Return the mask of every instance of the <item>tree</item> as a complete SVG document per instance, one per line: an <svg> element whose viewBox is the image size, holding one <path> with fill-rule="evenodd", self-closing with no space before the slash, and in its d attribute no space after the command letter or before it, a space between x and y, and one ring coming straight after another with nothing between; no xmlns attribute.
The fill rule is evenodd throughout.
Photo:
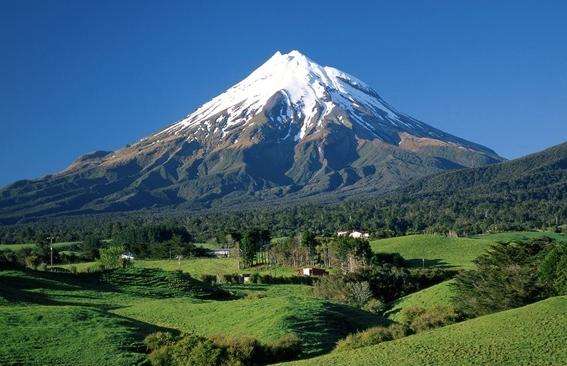
<svg viewBox="0 0 567 366"><path fill-rule="evenodd" d="M478 316L494 312L522 306L544 298L544 286L538 278L539 266L550 247L550 239L538 239L523 243L499 243L492 246L488 252L475 260L476 268L462 273L456 277L455 285L457 292L455 300L459 310L470 316Z"/></svg>
<svg viewBox="0 0 567 366"><path fill-rule="evenodd" d="M239 246L240 257L242 264L246 267L252 266L257 253L269 245L271 237L269 231L260 229L251 229L245 233L240 241Z"/></svg>
<svg viewBox="0 0 567 366"><path fill-rule="evenodd" d="M102 247L103 243L100 237L94 234L90 234L83 238L83 240L80 245L80 249L83 254L87 260L92 260L98 257L100 248Z"/></svg>
<svg viewBox="0 0 567 366"><path fill-rule="evenodd" d="M567 245L562 243L557 245L552 249L550 250L541 263L539 273L540 280L546 285L549 290L551 296L567 295Z"/></svg>
<svg viewBox="0 0 567 366"><path fill-rule="evenodd" d="M124 247L120 245L115 245L100 249L100 257L99 262L104 268L109 269L118 268L122 267L127 263L122 260L122 254L124 254Z"/></svg>
<svg viewBox="0 0 567 366"><path fill-rule="evenodd" d="M318 243L314 234L308 230L304 230L301 234L301 238L300 243L302 247L306 249L309 257L309 260L313 263L317 254L316 248Z"/></svg>

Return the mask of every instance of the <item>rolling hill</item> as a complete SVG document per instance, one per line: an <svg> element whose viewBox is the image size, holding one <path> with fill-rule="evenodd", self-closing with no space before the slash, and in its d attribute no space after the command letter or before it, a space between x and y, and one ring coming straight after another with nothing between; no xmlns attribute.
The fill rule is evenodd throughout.
<svg viewBox="0 0 567 366"><path fill-rule="evenodd" d="M521 308L504 311L400 339L350 351L338 352L312 359L291 363L290 365L419 365L479 365L483 364L498 365L562 365L567 363L567 332L567 296L550 298Z"/></svg>

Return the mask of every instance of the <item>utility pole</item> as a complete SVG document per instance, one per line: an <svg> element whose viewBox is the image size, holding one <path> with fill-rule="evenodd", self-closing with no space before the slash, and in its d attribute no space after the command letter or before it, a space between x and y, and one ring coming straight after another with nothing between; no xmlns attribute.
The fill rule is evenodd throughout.
<svg viewBox="0 0 567 366"><path fill-rule="evenodd" d="M53 265L53 237L52 236L47 239L50 239L50 266L52 269Z"/></svg>

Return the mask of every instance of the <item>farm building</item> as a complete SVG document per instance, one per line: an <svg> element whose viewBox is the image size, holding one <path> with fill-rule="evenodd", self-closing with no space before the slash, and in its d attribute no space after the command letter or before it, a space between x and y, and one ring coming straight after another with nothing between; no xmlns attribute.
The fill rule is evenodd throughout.
<svg viewBox="0 0 567 366"><path fill-rule="evenodd" d="M214 256L219 257L229 257L230 255L230 249L226 248L220 248L218 249L213 249L212 252Z"/></svg>
<svg viewBox="0 0 567 366"><path fill-rule="evenodd" d="M323 276L328 274L328 272L326 270L318 268L310 267L306 267L301 269L301 274L304 276L312 277L313 276Z"/></svg>
<svg viewBox="0 0 567 366"><path fill-rule="evenodd" d="M354 238L361 238L368 239L370 235L367 233L366 233L359 231L351 231L353 232L345 231L338 231L337 234L337 236L348 236Z"/></svg>
<svg viewBox="0 0 567 366"><path fill-rule="evenodd" d="M127 253L123 253L120 257L121 259L129 261L133 261L134 259L134 255L130 252L125 252Z"/></svg>

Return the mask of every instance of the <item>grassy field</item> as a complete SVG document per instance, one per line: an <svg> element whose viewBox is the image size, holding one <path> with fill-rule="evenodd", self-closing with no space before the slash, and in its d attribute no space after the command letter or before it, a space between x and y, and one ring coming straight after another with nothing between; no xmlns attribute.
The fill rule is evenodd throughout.
<svg viewBox="0 0 567 366"><path fill-rule="evenodd" d="M32 243L26 243L22 244L0 244L0 250L7 250L18 251L25 248L32 248L36 246L36 244ZM77 242L61 242L59 243L53 243L53 247L56 249L61 250L68 248L73 245L79 243Z"/></svg>
<svg viewBox="0 0 567 366"><path fill-rule="evenodd" d="M115 316L110 316L105 312L88 307L78 306L54 306L39 305L35 306L0 306L0 364L5 365L34 364L43 365L131 365L144 361L145 356L137 351L141 346L142 337L139 333L140 325L133 321Z"/></svg>
<svg viewBox="0 0 567 366"><path fill-rule="evenodd" d="M486 250L493 242L487 239L458 238L454 238L438 235L413 235L377 240L371 242L372 249L376 252L393 253L398 253L415 265L436 266L443 266L465 268L469 268L473 266L472 261Z"/></svg>
<svg viewBox="0 0 567 366"><path fill-rule="evenodd" d="M254 273L269 274L273 276L291 276L297 273L291 268L261 266L239 270L237 260L232 258L191 258L179 261L175 260L134 260L134 266L142 268L157 268L171 271L180 270L197 278L203 274L215 275L220 274L247 273ZM97 262L86 262L67 265L62 265L63 268L69 268L75 266L79 272L87 270L88 268L96 266Z"/></svg>
<svg viewBox="0 0 567 366"><path fill-rule="evenodd" d="M460 323L400 339L350 351L336 352L317 358L291 363L296 365L449 365L567 365L567 311L567 296L549 299L523 307L485 316Z"/></svg>
<svg viewBox="0 0 567 366"><path fill-rule="evenodd" d="M449 280L414 293L408 295L394 302L393 306L386 314L388 318L395 321L399 321L402 319L402 315L401 311L406 308L417 306L428 309L437 305L448 306L452 305L451 299L453 295L453 287L452 289L453 280Z"/></svg>
<svg viewBox="0 0 567 366"><path fill-rule="evenodd" d="M288 333L296 333L302 340L306 356L318 355L331 350L337 340L356 330L361 330L380 323L382 318L367 312L313 298L310 294L310 287L303 285L233 285L225 287L235 294L249 294L248 296L226 300L209 300L199 295L208 292L197 284L182 280L173 272L136 268L124 272L74 274L31 271L0 271L1 290L0 297L0 364L18 364L24 361L37 364L80 365L84 364L117 365L136 364L144 355L140 354L142 337L157 329L169 329L173 331L192 331L205 335L219 334L251 336L268 343Z"/></svg>
<svg viewBox="0 0 567 366"><path fill-rule="evenodd" d="M472 261L487 250L491 245L497 241L510 241L541 237L546 236L550 236L558 240L567 241L567 235L547 232L508 232L506 233L492 234L479 236L468 238L455 238L438 235L433 235L425 234L404 236L385 239L375 240L371 242L371 246L374 252L395 253L399 253L405 258L409 260L411 264L418 266L444 266L469 269L473 266Z"/></svg>
<svg viewBox="0 0 567 366"><path fill-rule="evenodd" d="M231 301L206 301L198 302L188 299L172 299L136 302L129 306L114 310L113 313L145 322L186 332L193 331L204 335L227 334L235 336L251 336L265 342L274 341L286 334L295 333L302 339L307 355L320 354L333 348L337 340L346 335L354 329L363 329L381 322L380 318L372 314L346 306L335 304L310 297L308 286L300 285L245 285L241 286L256 294L250 297Z"/></svg>

